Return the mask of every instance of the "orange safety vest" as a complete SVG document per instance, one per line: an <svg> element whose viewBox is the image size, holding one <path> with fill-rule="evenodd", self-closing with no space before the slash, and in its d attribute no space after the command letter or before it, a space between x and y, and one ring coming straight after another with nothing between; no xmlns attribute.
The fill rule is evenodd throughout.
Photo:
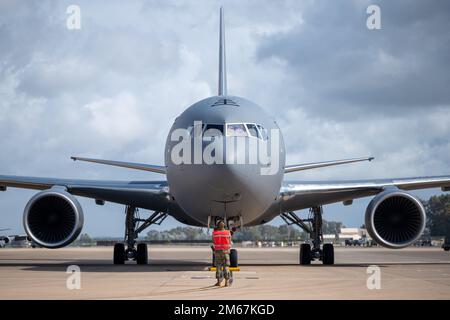
<svg viewBox="0 0 450 320"><path fill-rule="evenodd" d="M229 230L214 230L213 233L213 238L214 250L221 250L226 251L230 250L231 246L231 234Z"/></svg>

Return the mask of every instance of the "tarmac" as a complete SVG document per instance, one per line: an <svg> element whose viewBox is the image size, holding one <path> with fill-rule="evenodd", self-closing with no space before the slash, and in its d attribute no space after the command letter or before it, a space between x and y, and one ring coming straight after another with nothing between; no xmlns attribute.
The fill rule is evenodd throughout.
<svg viewBox="0 0 450 320"><path fill-rule="evenodd" d="M324 266L318 261L309 266L299 266L299 247L277 248L238 248L240 271L234 273L234 284L230 287L214 287L215 273L208 270L211 260L211 248L204 246L150 246L149 251L149 265L136 265L133 261L123 265L112 265L112 247L48 249L0 248L0 299L194 299L198 300L213 299L248 299L252 300L269 299L450 299L450 253L438 248L412 247L400 250L393 250L381 248L335 248L335 266ZM72 265L78 266L81 272L75 275L66 269Z"/></svg>

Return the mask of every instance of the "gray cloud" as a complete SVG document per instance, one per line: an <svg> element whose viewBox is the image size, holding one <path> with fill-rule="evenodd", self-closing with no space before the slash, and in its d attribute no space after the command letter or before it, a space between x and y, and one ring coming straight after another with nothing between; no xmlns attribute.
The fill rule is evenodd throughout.
<svg viewBox="0 0 450 320"><path fill-rule="evenodd" d="M410 111L415 108L424 108L448 105L450 101L450 75L448 71L450 46L450 16L449 3L445 1L435 1L431 3L420 1L377 1L381 8L382 30L371 31L366 28L366 9L369 1L347 1L337 4L332 4L328 1L313 2L302 13L304 23L286 32L263 37L256 56L261 60L276 57L286 62L285 71L291 74L299 90L292 94L294 99L305 102L313 109L309 112L319 112L336 118L339 114L346 117L361 113L364 109L364 116L368 113L385 113L398 115Z"/></svg>
<svg viewBox="0 0 450 320"><path fill-rule="evenodd" d="M246 97L260 104L276 117L284 133L290 164L366 155L377 156L376 162L293 174L288 179L334 179L447 174L450 157L449 35L448 2L398 1L382 1L382 31L368 31L365 27L365 9L369 2L359 1L268 1L261 5L261 1L230 1L225 4L229 93ZM189 105L216 92L218 11L221 1L107 1L103 2L77 1L82 10L82 30L69 32L65 26L67 1L16 2L3 0L0 4L0 174L109 179L162 179L159 175L73 162L69 160L71 154L152 163L163 163L164 142L172 121ZM123 208L119 205L95 206L91 200L81 200L86 212L86 231L95 235L123 235ZM33 191L11 190L0 195L0 224L21 232L21 212ZM362 223L362 208L368 203L366 198L353 207L330 206L329 218L343 219L348 226ZM164 228L176 224L171 220Z"/></svg>

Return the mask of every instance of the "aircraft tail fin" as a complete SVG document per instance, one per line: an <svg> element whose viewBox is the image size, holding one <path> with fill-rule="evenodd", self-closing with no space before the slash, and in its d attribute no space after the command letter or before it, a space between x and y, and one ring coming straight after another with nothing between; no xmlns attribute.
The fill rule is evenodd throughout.
<svg viewBox="0 0 450 320"><path fill-rule="evenodd" d="M219 43L219 64L218 95L223 96L227 95L227 91L226 62L225 41L224 18L224 11L222 6L220 9L220 20Z"/></svg>

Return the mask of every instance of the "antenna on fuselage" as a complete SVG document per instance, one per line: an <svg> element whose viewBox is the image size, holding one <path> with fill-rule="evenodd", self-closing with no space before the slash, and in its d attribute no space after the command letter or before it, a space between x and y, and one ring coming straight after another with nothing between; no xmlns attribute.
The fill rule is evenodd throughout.
<svg viewBox="0 0 450 320"><path fill-rule="evenodd" d="M220 9L220 20L219 43L219 74L218 95L223 96L227 95L227 91L226 68L226 62L225 45L225 41L224 18L224 11L222 6Z"/></svg>

